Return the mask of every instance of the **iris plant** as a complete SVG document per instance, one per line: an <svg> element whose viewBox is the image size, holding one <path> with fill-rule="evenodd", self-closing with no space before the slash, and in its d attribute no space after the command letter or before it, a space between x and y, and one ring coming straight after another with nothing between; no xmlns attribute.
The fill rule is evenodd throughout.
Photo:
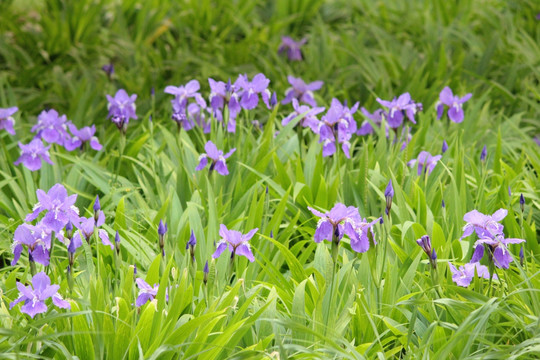
<svg viewBox="0 0 540 360"><path fill-rule="evenodd" d="M469 93L462 97L455 96L450 88L447 85L441 92L439 96L439 100L436 105L437 115L438 120L442 117L444 110L444 106L448 106L448 115L449 119L456 123L462 122L464 118L464 113L462 108L463 104L471 98L472 94Z"/></svg>
<svg viewBox="0 0 540 360"><path fill-rule="evenodd" d="M224 250L228 248L231 254L231 261L237 255L245 256L250 262L254 262L255 259L248 242L255 234L258 230L258 228L252 229L246 234L242 234L241 232L234 230L229 230L225 225L221 224L220 226L219 235L221 236L221 240L217 244L216 250L212 256L215 260L222 254Z"/></svg>
<svg viewBox="0 0 540 360"><path fill-rule="evenodd" d="M14 163L14 165L18 165L22 163L27 168L32 171L36 171L41 169L42 164L42 160L52 165L54 164L50 158L49 151L51 146L44 146L42 140L35 137L29 144L23 144L19 142L18 145L21 151L21 155Z"/></svg>

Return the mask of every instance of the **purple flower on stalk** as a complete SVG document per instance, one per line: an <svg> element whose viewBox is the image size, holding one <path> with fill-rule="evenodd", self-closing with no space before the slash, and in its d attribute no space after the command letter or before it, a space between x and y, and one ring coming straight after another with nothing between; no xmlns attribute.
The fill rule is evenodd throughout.
<svg viewBox="0 0 540 360"><path fill-rule="evenodd" d="M436 261L437 257L436 254L435 249L432 249L431 240L429 236L425 235L416 241L417 243L427 255L430 261L431 266L435 269L437 264Z"/></svg>
<svg viewBox="0 0 540 360"><path fill-rule="evenodd" d="M357 110L359 105L358 101L350 110L347 106L345 101L344 105L338 99L333 99L330 107L327 112L322 118L319 124L319 129L318 133L320 137L319 142L323 144L323 157L330 156L336 152L336 142L342 145L342 149L346 157L350 158L350 140L352 135L356 133L357 127L356 122L353 117L353 115Z"/></svg>
<svg viewBox="0 0 540 360"><path fill-rule="evenodd" d="M115 236L115 247L114 245L117 254L121 253L120 252L120 245L121 239L118 231L117 229Z"/></svg>
<svg viewBox="0 0 540 360"><path fill-rule="evenodd" d="M481 161L485 161L485 160L487 156L487 148L484 144L484 146L481 153L480 158Z"/></svg>
<svg viewBox="0 0 540 360"><path fill-rule="evenodd" d="M487 267L478 263L467 263L463 266L460 266L458 270L453 264L449 262L449 266L452 273L452 279L458 286L467 287L469 286L476 272L480 278L489 279L489 271ZM493 278L497 280L497 276L498 275L494 274Z"/></svg>
<svg viewBox="0 0 540 360"><path fill-rule="evenodd" d="M15 121L12 116L12 115L18 111L18 107L12 107L10 108L0 108L0 130L5 129L9 134L14 135L15 135L14 125Z"/></svg>
<svg viewBox="0 0 540 360"><path fill-rule="evenodd" d="M65 141L64 145L67 151L72 151L78 148L83 149L86 143L89 143L90 147L95 150L98 151L102 149L102 146L99 142L98 138L94 135L96 131L95 124L90 127L84 127L78 130L73 124L69 123L68 127L73 136Z"/></svg>
<svg viewBox="0 0 540 360"><path fill-rule="evenodd" d="M393 197L394 197L394 190L392 184L392 180L390 179L388 184L386 188L384 193L386 202L386 207L385 211L388 216L389 214L391 209Z"/></svg>
<svg viewBox="0 0 540 360"><path fill-rule="evenodd" d="M278 49L278 53L281 54L285 52L287 53L287 57L292 61L302 61L303 59L301 48L307 41L306 37L299 41L295 41L290 37L286 36L282 36L282 41Z"/></svg>
<svg viewBox="0 0 540 360"><path fill-rule="evenodd" d="M358 214L358 217L351 222L345 222L344 232L349 236L351 248L358 253L362 253L368 251L370 247L370 237L373 241L374 245L376 245L375 235L372 226L382 221L381 217L369 222L365 219L361 219Z"/></svg>
<svg viewBox="0 0 540 360"><path fill-rule="evenodd" d="M217 244L216 250L212 256L216 260L223 252L227 247L231 253L231 259L233 259L235 255L239 255L244 256L251 262L255 262L255 259L248 242L255 234L258 230L258 228L252 229L246 234L242 234L241 232L234 230L228 230L225 225L221 224L219 234L222 238Z"/></svg>
<svg viewBox="0 0 540 360"><path fill-rule="evenodd" d="M293 99L297 99L300 102L306 103L312 107L316 107L317 104L313 96L313 91L317 91L323 86L324 82L322 81L317 81L307 84L300 78L296 78L292 76L288 76L288 81L292 87L287 89L285 93L285 97L282 101L282 104L290 103Z"/></svg>
<svg viewBox="0 0 540 360"><path fill-rule="evenodd" d="M136 307L140 307L148 302L154 300L157 295L159 288L159 284L155 284L152 288L147 282L140 278L136 278L136 283L139 289L138 296L136 300Z"/></svg>
<svg viewBox="0 0 540 360"><path fill-rule="evenodd" d="M467 222L463 229L463 234L460 239L470 236L474 231L479 238L484 238L489 237L503 233L503 225L498 222L502 221L509 212L505 209L499 209L492 215L485 215L476 210L473 210L465 214L463 219Z"/></svg>
<svg viewBox="0 0 540 360"><path fill-rule="evenodd" d="M382 120L383 116L386 116L384 110L380 109L377 110L373 113L369 113L363 106L360 110L364 115L376 125L380 127ZM361 125L356 134L362 136L374 133L374 129L372 124L366 119ZM388 133L388 127L387 129L387 135Z"/></svg>
<svg viewBox="0 0 540 360"><path fill-rule="evenodd" d="M13 243L13 251L14 257L11 263L12 267L17 263L24 247L28 247L29 256L31 256L34 261L46 266L49 264L49 252L51 245L51 230L41 222L35 225L23 224L18 226L14 234Z"/></svg>
<svg viewBox="0 0 540 360"><path fill-rule="evenodd" d="M107 74L107 76L109 79L109 81L111 77L114 72L114 65L112 63L108 63L110 64L103 65L101 69Z"/></svg>
<svg viewBox="0 0 540 360"><path fill-rule="evenodd" d="M206 167L208 163L208 159L210 159L211 163L209 172L211 173L214 169L221 175L228 175L229 173L225 160L229 157L235 152L235 148L231 149L228 153L224 155L222 151L217 149L216 145L213 142L209 141L205 144L205 149L206 153L201 154L199 158L199 163L195 170L199 171Z"/></svg>
<svg viewBox="0 0 540 360"><path fill-rule="evenodd" d="M444 154L448 149L448 145L446 141L447 140L443 140L442 149L442 154Z"/></svg>
<svg viewBox="0 0 540 360"><path fill-rule="evenodd" d="M19 142L18 145L21 150L21 154L19 158L14 162L14 165L18 165L22 163L27 168L32 171L36 171L40 169L42 165L42 160L52 165L54 164L51 160L49 154L50 145L46 147L43 144L41 139L34 138L29 144L23 144Z"/></svg>
<svg viewBox="0 0 540 360"><path fill-rule="evenodd" d="M433 170L437 163L442 157L441 155L432 156L429 152L425 151L421 151L417 158L412 160L407 163L408 166L413 166L417 165L417 173L419 176L423 173L427 172L429 176Z"/></svg>
<svg viewBox="0 0 540 360"><path fill-rule="evenodd" d="M458 123L462 122L464 118L464 114L463 112L462 105L471 98L472 94L469 93L462 97L454 96L452 91L447 85L441 92L439 97L439 101L436 105L437 113L437 117L439 120L442 116L444 111L444 105L449 106L448 116L453 122Z"/></svg>
<svg viewBox="0 0 540 360"><path fill-rule="evenodd" d="M137 98L136 94L129 96L124 89L120 89L115 94L114 98L109 95L106 95L108 102L108 109L109 111L108 116L115 125L121 130L125 133L130 119L137 119L136 110L136 106L135 101Z"/></svg>
<svg viewBox="0 0 540 360"><path fill-rule="evenodd" d="M522 214L524 211L525 199L523 195L523 193L521 193L519 203L520 203L520 207Z"/></svg>
<svg viewBox="0 0 540 360"><path fill-rule="evenodd" d="M74 206L77 196L76 194L69 196L67 195L67 191L62 184L56 184L46 193L39 188L36 192L38 202L34 207L32 213L27 215L25 221L29 222L35 220L42 211L47 210L46 215L42 218L42 223L57 233L70 221L74 224L78 224L79 222L78 208Z"/></svg>
<svg viewBox="0 0 540 360"><path fill-rule="evenodd" d="M417 110L421 109L421 104L417 104L411 100L411 97L409 93L405 93L396 98L394 96L393 100L389 101L383 100L379 98L375 100L388 109L387 117L388 125L392 128L397 128L402 125L404 116L403 112L405 111L410 121L416 124L414 119L414 115Z"/></svg>
<svg viewBox="0 0 540 360"><path fill-rule="evenodd" d="M232 119L236 118L236 115L240 112L241 108L239 98L239 93L240 87L239 83L240 79L239 77L233 85L230 80L226 83L209 78L208 79L211 91L209 98L211 108L215 111L222 110L226 105L229 109L229 114Z"/></svg>
<svg viewBox="0 0 540 360"><path fill-rule="evenodd" d="M206 285L208 281L209 269L208 260L207 260L203 269L203 281L205 285Z"/></svg>
<svg viewBox="0 0 540 360"><path fill-rule="evenodd" d="M317 115L325 110L324 107L319 107L311 108L306 105L299 105L297 98L293 98L292 101L293 107L295 111L282 120L282 125L285 126L298 116L303 115L302 119L300 120L299 124L304 127L309 127L313 132L317 133L319 128L319 121L316 116Z"/></svg>
<svg viewBox="0 0 540 360"><path fill-rule="evenodd" d="M80 220L79 230L81 231L83 236L88 243L91 237L94 233L95 229L99 227L104 224L105 220L104 212L100 211L99 216L97 221L92 217L89 218L81 217ZM114 245L110 241L109 237L106 231L102 229L98 229L98 235L101 240L103 245L107 245L111 247L111 251L114 249ZM76 232L73 237L73 239L77 244L82 243L79 232Z"/></svg>
<svg viewBox="0 0 540 360"><path fill-rule="evenodd" d="M482 238L476 241L475 248L471 262L475 262L480 261L484 254L484 244L488 245L488 251L490 251L489 257L493 259L496 267L508 269L509 263L513 261L512 256L507 248L508 244L518 244L526 241L524 239L510 238L505 238L503 233L498 234L488 234L492 236Z"/></svg>
<svg viewBox="0 0 540 360"><path fill-rule="evenodd" d="M163 256L165 256L164 247L164 237L166 233L168 230L167 224L162 221L164 220L161 219L158 227L159 245Z"/></svg>
<svg viewBox="0 0 540 360"><path fill-rule="evenodd" d="M175 96L175 99L171 102L178 104L180 109L185 109L187 106L187 102L189 98L194 98L195 100L201 107L206 108L206 102L199 93L200 85L197 80L190 80L186 85L182 85L178 87L172 86L167 86L164 91L165 93L170 94Z"/></svg>
<svg viewBox="0 0 540 360"><path fill-rule="evenodd" d="M67 132L67 124L68 124L66 115L59 116L58 112L53 109L48 111L44 110L37 116L38 123L32 127L31 132L36 132L36 137L44 140L49 143L55 143L64 146L64 144L70 140L70 136Z"/></svg>
<svg viewBox="0 0 540 360"><path fill-rule="evenodd" d="M268 96L268 93L266 91L270 81L264 74L260 73L253 77L253 80L249 83L247 75L240 75L236 83L240 87L243 89L241 96L240 104L244 109L249 110L254 109L258 104L259 99L258 94L260 94L263 96Z"/></svg>
<svg viewBox="0 0 540 360"><path fill-rule="evenodd" d="M52 285L49 277L44 272L40 272L32 277L32 285L25 286L21 282L17 282L17 287L20 293L19 297L9 305L11 310L19 302L24 302L24 304L21 308L21 312L28 314L32 318L37 314L46 312L48 308L44 301L52 296L52 301L55 306L66 309L70 308L69 302L65 301L58 292L60 285Z"/></svg>
<svg viewBox="0 0 540 360"><path fill-rule="evenodd" d="M189 240L186 244L186 250L188 250L189 249L192 261L195 261L195 247L197 243L196 237L195 236L193 231L192 229L191 234Z"/></svg>

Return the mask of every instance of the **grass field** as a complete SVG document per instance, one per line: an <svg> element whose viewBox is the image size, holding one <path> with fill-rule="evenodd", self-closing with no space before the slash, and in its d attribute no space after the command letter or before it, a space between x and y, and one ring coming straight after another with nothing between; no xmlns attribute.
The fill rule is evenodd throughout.
<svg viewBox="0 0 540 360"><path fill-rule="evenodd" d="M13 115L0 111L0 355L7 359L271 359L533 359L540 358L540 21L537 1L278 0L274 1L146 0L88 0L70 1L10 0L0 2L0 109L19 108ZM309 107L298 110L285 100L289 87L288 76L325 83L300 101ZM284 35L304 42L301 60L291 60L285 52L278 53ZM441 92L447 86L459 97L473 94L466 102L446 105ZM96 139L81 146L75 131L94 125ZM408 92L412 98L393 109L383 103ZM26 143L46 150L20 158ZM137 99L115 105L120 89ZM223 81L224 100L207 79ZM463 122L455 122L454 110L462 106ZM362 125L373 128L371 135L356 134ZM205 113L206 128L190 109ZM368 117L362 107L371 114L381 108L382 118ZM212 141L222 153L215 155L206 142ZM419 158L423 151L440 158ZM185 85L197 79L199 90ZM53 108L71 124L51 114ZM444 106L444 114L438 120L438 105ZM7 128L12 116L15 135ZM337 204L348 206L346 215Z"/></svg>

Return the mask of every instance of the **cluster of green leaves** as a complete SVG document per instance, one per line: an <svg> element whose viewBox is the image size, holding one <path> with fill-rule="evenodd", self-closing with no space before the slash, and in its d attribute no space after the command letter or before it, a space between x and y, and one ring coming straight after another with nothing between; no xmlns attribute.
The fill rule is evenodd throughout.
<svg viewBox="0 0 540 360"><path fill-rule="evenodd" d="M540 221L540 150L530 136L538 132L540 33L532 0L513 4L492 0L487 7L471 1L312 1L236 2L208 1L33 1L0 2L0 107L19 105L15 138L0 131L0 351L5 357L78 358L393 358L512 358L539 356L540 297L538 228ZM387 99L406 91L425 105L408 146L401 152L400 133L387 139L383 129L368 137L354 138L351 157L323 158L318 138L305 129L301 137L295 127L297 119L284 128L279 123L291 110L289 105L240 113L237 134L228 134L215 124L210 135L198 129L178 132L170 117L169 97L161 92L165 86L197 78L207 95L206 77L225 80L244 73L264 72L271 80L271 88L283 95L288 74L326 82L316 99L324 107L334 97L356 101L374 111L376 96ZM77 252L72 291L66 275L67 249L56 245L48 273L71 303L71 311L51 310L33 319L8 306L18 295L15 283L30 281L27 258L10 267L12 235L36 201L35 189L47 189L59 182L77 196L81 215L90 216L96 194L107 216L105 229L122 237L118 259L109 248L92 243ZM516 259L507 271L498 270L499 281L474 280L469 289L454 286L447 264L468 262L474 238L460 242L464 214L473 209L489 214L506 207L505 235L524 239L525 266ZM54 145L50 152L55 166L46 165L36 173L12 165L19 155L17 141L28 142L36 114L51 106L81 127L95 122L104 151L68 152ZM330 210L337 201L358 207L362 216L372 219L382 216L385 204L383 191L390 178L396 191L390 216L374 228L378 244L363 255L352 252L347 239L343 239L335 274L328 244L315 244L312 237L317 224L307 206ZM242 231L261 229L251 242L256 262L237 257L232 283L228 277L228 258L211 259L220 224ZM121 88L136 94L139 120L131 122L125 139L107 119L105 96ZM473 91L473 97L465 106L465 120L461 125L437 120L433 105L445 84L460 94ZM229 176L194 171L207 139L223 150L238 149L228 161ZM423 149L437 155L444 139L450 147L430 176L419 176L405 164ZM276 54L281 35L308 36L303 62L291 63ZM160 283L157 300L137 309L133 265L149 284ZM428 261L414 240L428 233L438 254L439 285L430 277ZM168 221L164 259L159 252L157 227L161 218ZM194 264L184 248L192 230L198 239ZM111 61L116 69L110 81L100 68ZM204 285L202 269L207 260L211 263L208 283ZM478 159L484 143L489 151L486 163ZM526 197L525 212L520 212L519 193ZM265 125L261 131L251 123L255 118Z"/></svg>

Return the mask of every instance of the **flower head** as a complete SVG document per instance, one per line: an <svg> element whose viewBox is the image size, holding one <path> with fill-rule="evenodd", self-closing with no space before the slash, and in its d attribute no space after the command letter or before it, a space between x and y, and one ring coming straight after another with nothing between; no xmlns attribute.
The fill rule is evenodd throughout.
<svg viewBox="0 0 540 360"><path fill-rule="evenodd" d="M489 279L489 271L487 267L476 262L474 263L467 263L463 266L460 266L458 270L453 264L449 262L449 266L452 273L452 279L458 286L467 287L469 286L474 276L475 270L479 278ZM492 278L497 279L496 273Z"/></svg>
<svg viewBox="0 0 540 360"><path fill-rule="evenodd" d="M266 91L270 81L264 74L260 73L253 77L251 83L246 75L240 75L236 83L243 90L241 95L240 104L244 109L249 110L254 109L258 104L259 99L258 94L265 96L269 96Z"/></svg>
<svg viewBox="0 0 540 360"><path fill-rule="evenodd" d="M301 48L307 41L306 37L300 40L301 41L296 41L291 38L287 36L283 36L282 41L278 49L279 54L286 52L289 60L294 61L299 61L303 60Z"/></svg>
<svg viewBox="0 0 540 360"><path fill-rule="evenodd" d="M225 225L221 224L219 233L222 238L217 244L216 250L212 256L216 260L223 252L227 247L231 253L231 258L234 258L235 255L239 255L244 256L251 262L255 262L255 259L248 242L255 234L258 230L258 228L252 229L246 234L242 234L241 232L234 230L229 230Z"/></svg>
<svg viewBox="0 0 540 360"><path fill-rule="evenodd" d="M444 111L444 105L449 106L448 116L453 122L458 123L462 122L464 118L464 114L463 112L462 105L471 98L472 94L469 93L462 97L454 96L452 91L447 85L441 92L439 96L439 101L436 105L437 111L437 117L439 120L442 116Z"/></svg>
<svg viewBox="0 0 540 360"><path fill-rule="evenodd" d="M78 208L74 206L77 196L76 194L68 196L67 191L64 186L60 184L55 184L47 193L39 188L36 192L38 202L34 207L32 213L27 215L25 221L34 221L42 211L48 211L42 219L42 223L57 233L70 221L74 224L78 224L79 222Z"/></svg>
<svg viewBox="0 0 540 360"><path fill-rule="evenodd" d="M136 110L136 106L135 101L137 98L137 94L128 95L124 89L119 89L115 95L114 98L109 95L106 95L108 102L108 109L109 111L108 116L115 125L121 130L125 133L130 119L137 119Z"/></svg>
<svg viewBox="0 0 540 360"><path fill-rule="evenodd" d="M319 124L320 122L316 116L317 115L325 110L323 107L317 107L311 108L306 105L299 105L297 98L293 98L292 102L294 110L295 111L282 120L282 125L285 126L298 116L303 115L302 119L300 120L299 124L304 127L309 127L313 132L317 133L319 128Z"/></svg>
<svg viewBox="0 0 540 360"><path fill-rule="evenodd" d="M59 116L58 112L56 110L52 109L48 111L44 110L37 116L38 123L32 127L31 131L36 133L36 137L44 140L49 143L55 143L64 146L65 143L70 141L70 137L67 131L67 124L68 124L66 115Z"/></svg>
<svg viewBox="0 0 540 360"><path fill-rule="evenodd" d="M13 245L12 245L14 257L11 264L13 266L17 263L24 247L28 249L29 256L35 261L45 266L49 265L49 251L51 247L51 230L41 222L35 225L23 224L18 226L14 234Z"/></svg>
<svg viewBox="0 0 540 360"><path fill-rule="evenodd" d="M88 243L91 237L94 233L95 229L99 227L104 224L105 220L104 212L100 211L99 213L99 217L97 221L92 217L87 218L85 217L81 217L80 220L79 230L81 231L83 236ZM112 251L114 249L114 245L110 241L108 234L104 229L98 229L98 235L101 240L103 245L111 246L110 247ZM80 237L79 232L74 234L73 239L82 244L82 241Z"/></svg>
<svg viewBox="0 0 540 360"><path fill-rule="evenodd" d="M35 138L28 144L23 144L19 142L18 145L21 150L21 154L19 158L14 162L14 165L18 165L22 163L27 168L32 171L36 171L40 169L42 165L42 160L52 165L54 165L50 158L49 153L50 145L46 147L43 144L41 139Z"/></svg>
<svg viewBox="0 0 540 360"><path fill-rule="evenodd" d="M407 163L408 166L413 166L417 165L417 174L420 176L424 172L431 174L438 161L442 158L442 155L432 156L429 152L425 151L421 151L417 158L412 160Z"/></svg>
<svg viewBox="0 0 540 360"><path fill-rule="evenodd" d="M499 209L492 215L485 215L476 210L473 210L465 214L463 219L467 222L463 229L463 234L460 239L470 236L474 231L479 238L491 237L495 235L502 234L504 226L498 222L502 221L509 212L505 209Z"/></svg>
<svg viewBox="0 0 540 360"><path fill-rule="evenodd" d="M136 278L136 283L139 289L138 296L136 300L136 306L139 307L145 304L146 302L151 301L156 298L159 288L159 284L154 284L153 288L145 281L140 278Z"/></svg>
<svg viewBox="0 0 540 360"><path fill-rule="evenodd" d="M357 130L357 124L352 115L358 110L359 103L354 104L352 108L348 108L346 102L342 104L339 100L333 99L330 107L325 115L320 120L318 133L320 137L319 142L323 144L323 157L330 156L336 152L336 142L342 145L342 149L346 157L350 158L350 140L353 134L355 134Z"/></svg>
<svg viewBox="0 0 540 360"><path fill-rule="evenodd" d="M211 160L210 173L215 169L219 174L224 175L229 175L228 169L226 163L226 159L234 153L236 149L234 148L230 150L227 154L223 154L223 151L217 149L216 145L212 141L208 141L205 145L205 149L206 153L201 154L199 158L199 163L195 170L199 171L206 167L209 158Z"/></svg>
<svg viewBox="0 0 540 360"><path fill-rule="evenodd" d="M421 105L413 102L409 93L404 93L397 98L395 97L390 101L383 100L378 98L375 100L388 109L387 117L388 125L392 128L397 128L402 125L404 117L404 111L411 122L416 123L414 119L414 115L417 111L421 109Z"/></svg>
<svg viewBox="0 0 540 360"><path fill-rule="evenodd" d="M78 130L72 123L68 123L68 127L73 136L66 141L64 145L68 151L72 151L78 148L83 149L86 143L88 143L92 149L98 151L102 149L102 146L99 142L98 138L94 135L96 131L95 125L84 127Z"/></svg>
<svg viewBox="0 0 540 360"><path fill-rule="evenodd" d="M386 114L383 109L379 109L372 113L370 113L363 107L360 109L362 113L376 125L380 127L381 122L382 124L382 119ZM357 131L357 135L362 136L374 133L374 129L372 124L367 120L365 120ZM388 135L388 125L386 129L387 131L387 137Z"/></svg>
<svg viewBox="0 0 540 360"><path fill-rule="evenodd" d="M19 297L9 305L11 310L19 302L24 302L24 304L21 308L21 312L28 314L32 318L37 314L47 312L47 305L45 304L45 300L51 297L54 305L61 308L70 308L70 304L62 298L58 291L60 287L59 285L52 285L49 277L44 272L40 272L32 277L32 285L25 286L21 282L17 282L17 287L20 293Z"/></svg>
<svg viewBox="0 0 540 360"><path fill-rule="evenodd" d="M313 96L313 92L318 90L324 85L323 81L317 81L307 84L300 78L296 78L292 76L288 76L288 81L292 87L287 89L285 93L285 97L282 101L282 104L290 103L293 99L297 99L300 102L306 103L312 107L316 107L317 104Z"/></svg>
<svg viewBox="0 0 540 360"><path fill-rule="evenodd" d="M493 237L485 237L476 241L475 248L471 262L475 262L480 261L484 254L484 249L483 244L488 244L489 258L494 260L494 265L500 268L508 269L510 262L514 261L508 249L508 244L516 244L524 242L526 241L524 239L510 238L505 238L504 234L500 233L492 236Z"/></svg>
<svg viewBox="0 0 540 360"><path fill-rule="evenodd" d="M12 116L12 115L18 111L18 107L12 107L10 108L0 108L0 130L5 129L9 134L14 135L15 135L14 125L15 121Z"/></svg>

